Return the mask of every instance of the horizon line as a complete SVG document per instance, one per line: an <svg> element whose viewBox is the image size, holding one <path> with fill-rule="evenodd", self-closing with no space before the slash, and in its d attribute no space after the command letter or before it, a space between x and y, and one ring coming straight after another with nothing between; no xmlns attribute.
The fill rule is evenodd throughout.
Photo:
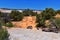
<svg viewBox="0 0 60 40"><path fill-rule="evenodd" d="M28 9L38 11L46 10L44 9L40 9L42 10L38 9L37 9L25 8L12 8L0 7L0 9L12 10L23 10ZM55 10L60 10L60 9L56 9L52 8Z"/></svg>

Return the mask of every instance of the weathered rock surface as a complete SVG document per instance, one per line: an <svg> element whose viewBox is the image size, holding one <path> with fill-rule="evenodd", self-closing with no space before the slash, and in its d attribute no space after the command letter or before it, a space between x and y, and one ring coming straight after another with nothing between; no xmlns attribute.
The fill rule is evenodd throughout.
<svg viewBox="0 0 60 40"><path fill-rule="evenodd" d="M28 26L32 26L32 28L35 28L36 24L36 16L25 16L21 21L13 22L11 23L16 27L23 28L27 28Z"/></svg>
<svg viewBox="0 0 60 40"><path fill-rule="evenodd" d="M11 29L7 29L10 35L9 39L10 37L10 40L60 40L60 34L59 33L47 32L43 32L40 30L35 30L27 29L17 28L13 28Z"/></svg>

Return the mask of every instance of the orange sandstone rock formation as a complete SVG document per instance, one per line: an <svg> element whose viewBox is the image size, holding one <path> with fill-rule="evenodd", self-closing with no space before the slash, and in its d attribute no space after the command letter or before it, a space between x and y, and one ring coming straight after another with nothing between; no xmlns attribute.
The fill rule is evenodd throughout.
<svg viewBox="0 0 60 40"><path fill-rule="evenodd" d="M32 28L35 28L36 24L36 16L25 16L22 21L16 22L12 22L15 27L26 28L29 26L32 26Z"/></svg>

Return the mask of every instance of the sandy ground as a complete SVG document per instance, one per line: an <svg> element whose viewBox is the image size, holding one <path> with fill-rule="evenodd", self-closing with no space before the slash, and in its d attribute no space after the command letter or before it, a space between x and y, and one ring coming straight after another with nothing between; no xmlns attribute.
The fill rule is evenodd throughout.
<svg viewBox="0 0 60 40"><path fill-rule="evenodd" d="M9 34L10 34L9 38L11 39L9 40L60 40L60 33L47 32L43 32L40 30L35 30L27 29L17 28L13 28L11 29L7 29Z"/></svg>

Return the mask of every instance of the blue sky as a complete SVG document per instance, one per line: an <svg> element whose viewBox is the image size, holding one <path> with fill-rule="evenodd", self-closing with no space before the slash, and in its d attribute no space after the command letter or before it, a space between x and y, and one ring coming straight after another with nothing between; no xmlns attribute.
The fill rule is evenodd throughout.
<svg viewBox="0 0 60 40"><path fill-rule="evenodd" d="M11 8L15 9L13 8L18 9L24 9L28 8L31 9L42 10L46 8L51 8L56 9L60 9L60 0L0 0L0 8Z"/></svg>

